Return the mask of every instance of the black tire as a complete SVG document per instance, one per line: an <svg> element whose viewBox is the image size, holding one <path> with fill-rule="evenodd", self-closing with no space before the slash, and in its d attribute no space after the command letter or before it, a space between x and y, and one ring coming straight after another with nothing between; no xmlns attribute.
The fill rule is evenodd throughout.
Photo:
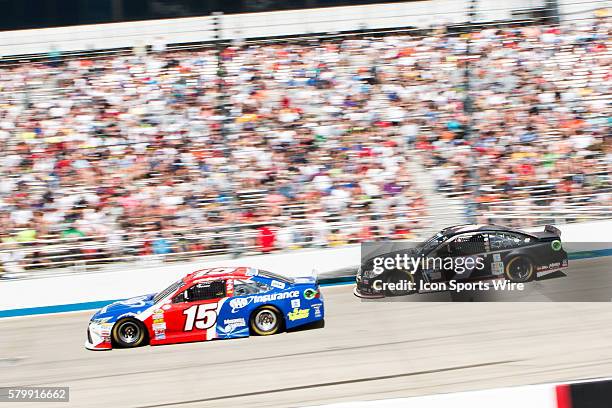
<svg viewBox="0 0 612 408"><path fill-rule="evenodd" d="M249 321L251 332L261 336L273 335L279 332L283 326L283 315L273 306L265 305L256 309L251 315Z"/></svg>
<svg viewBox="0 0 612 408"><path fill-rule="evenodd" d="M129 348L138 347L146 344L148 336L144 324L138 320L129 317L120 320L114 324L111 334L113 344L121 348Z"/></svg>
<svg viewBox="0 0 612 408"><path fill-rule="evenodd" d="M325 327L325 319L321 319L321 320L316 321L312 323L310 327L313 329L321 329Z"/></svg>
<svg viewBox="0 0 612 408"><path fill-rule="evenodd" d="M533 280L535 276L535 269L533 263L529 258L522 256L515 256L510 259L506 264L504 271L506 278L512 282L519 283L523 283L528 282Z"/></svg>
<svg viewBox="0 0 612 408"><path fill-rule="evenodd" d="M412 283L416 282L417 275L415 274L400 272L394 272L389 275L385 281L386 284L393 283L397 284L402 281L412 282ZM416 290L390 290L388 286L383 294L387 297L404 296L416 293Z"/></svg>

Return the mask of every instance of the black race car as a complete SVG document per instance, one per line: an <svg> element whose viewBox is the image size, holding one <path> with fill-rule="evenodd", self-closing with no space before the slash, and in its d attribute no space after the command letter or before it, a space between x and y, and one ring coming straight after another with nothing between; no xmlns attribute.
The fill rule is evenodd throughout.
<svg viewBox="0 0 612 408"><path fill-rule="evenodd" d="M568 256L561 243L561 231L550 224L545 226L544 231L538 232L528 232L497 225L461 225L445 228L426 241L407 248L397 249L397 244L393 245L382 243L365 255L362 246L362 263L357 273L355 295L362 297L378 297L404 295L418 292L419 288L435 286L431 283L452 281L463 282L502 278L515 283L525 283L545 274L557 271L568 266Z"/></svg>

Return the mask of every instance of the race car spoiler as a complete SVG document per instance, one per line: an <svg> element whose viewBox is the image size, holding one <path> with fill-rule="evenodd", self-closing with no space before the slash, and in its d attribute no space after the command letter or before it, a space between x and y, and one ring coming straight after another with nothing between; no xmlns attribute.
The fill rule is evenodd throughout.
<svg viewBox="0 0 612 408"><path fill-rule="evenodd" d="M561 235L561 230L560 230L552 225L545 225L544 230L547 232L549 232L556 235L560 237Z"/></svg>

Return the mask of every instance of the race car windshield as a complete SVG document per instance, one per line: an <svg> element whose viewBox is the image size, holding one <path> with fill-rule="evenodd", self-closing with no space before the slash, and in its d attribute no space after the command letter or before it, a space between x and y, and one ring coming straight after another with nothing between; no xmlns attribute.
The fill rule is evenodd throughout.
<svg viewBox="0 0 612 408"><path fill-rule="evenodd" d="M175 282L169 286L165 289L155 295L154 300L153 298L155 304L156 303L170 294L174 292L180 288L184 283L182 280L178 280L180 281Z"/></svg>
<svg viewBox="0 0 612 408"><path fill-rule="evenodd" d="M416 248L419 253L426 254L428 253L446 240L446 236L439 232L433 236L423 243L418 245Z"/></svg>

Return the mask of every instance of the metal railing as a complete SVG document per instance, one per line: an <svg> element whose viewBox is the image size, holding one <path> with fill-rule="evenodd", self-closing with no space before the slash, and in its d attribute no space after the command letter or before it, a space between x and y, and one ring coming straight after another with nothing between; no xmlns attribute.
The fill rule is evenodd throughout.
<svg viewBox="0 0 612 408"><path fill-rule="evenodd" d="M434 218L442 218L455 209L447 207L441 208L427 208L427 215L413 216L391 212L387 214L369 213L371 219L354 222L333 221L329 222L320 220L314 225L305 220L295 220L289 225L278 222L243 224L235 226L164 230L162 236L150 237L137 232L122 234L121 240L113 241L104 235L74 238L39 240L23 243L0 243L0 258L14 250L21 252L25 261L20 263L20 270L27 271L42 269L65 269L76 272L104 267L114 263L158 261L170 262L199 259L217 255L252 255L265 252L294 250L298 249L330 247L362 242L361 230L369 226L371 234L368 239L423 239L434 232L430 227ZM605 193L555 196L525 199L500 200L482 205L478 213L478 222L500 224L518 227L532 227L550 223L561 224L584 221L612 219L612 191L606 203L597 204ZM266 251L257 242L258 232L257 228L263 226L277 227L275 245ZM152 250L145 254L142 249L160 239L166 240L165 250L160 253ZM395 233L394 226L402 226L404 233ZM563 201L561 205L550 206L552 200ZM282 238L284 234L292 234L289 241Z"/></svg>
<svg viewBox="0 0 612 408"><path fill-rule="evenodd" d="M128 233L118 241L109 241L107 236L97 236L40 240L22 243L12 242L0 244L0 258L7 259L7 255L13 252L20 252L22 259L17 268L5 268L5 272L13 272L40 269L69 268L74 271L80 271L118 262L131 262L152 259L171 261L186 260L217 255L251 255L259 253L302 248L335 246L360 242L358 230L367 227L373 229L371 239L415 238L422 237L431 216L408 216L389 220L375 219L353 223L337 221L326 222L321 220L316 226L298 221L289 227L278 222L245 224L221 227L164 230L162 236L148 237L134 232ZM267 250L257 243L258 232L257 228L262 226L278 227L276 234L276 244ZM159 239L166 240L164 250L158 253L154 250L143 254L143 248ZM384 227L391 229L397 225L407 226L400 236L393 231L381 231ZM285 232L289 232L296 237L288 241L282 240L280 236ZM372 218L377 215L371 212Z"/></svg>
<svg viewBox="0 0 612 408"><path fill-rule="evenodd" d="M484 203L480 203L479 218L482 222L489 223L505 224L513 226L527 227L548 224L561 224L588 221L612 219L612 188L607 188L594 193L569 195L565 194L555 194L542 197L534 197L500 200Z"/></svg>

